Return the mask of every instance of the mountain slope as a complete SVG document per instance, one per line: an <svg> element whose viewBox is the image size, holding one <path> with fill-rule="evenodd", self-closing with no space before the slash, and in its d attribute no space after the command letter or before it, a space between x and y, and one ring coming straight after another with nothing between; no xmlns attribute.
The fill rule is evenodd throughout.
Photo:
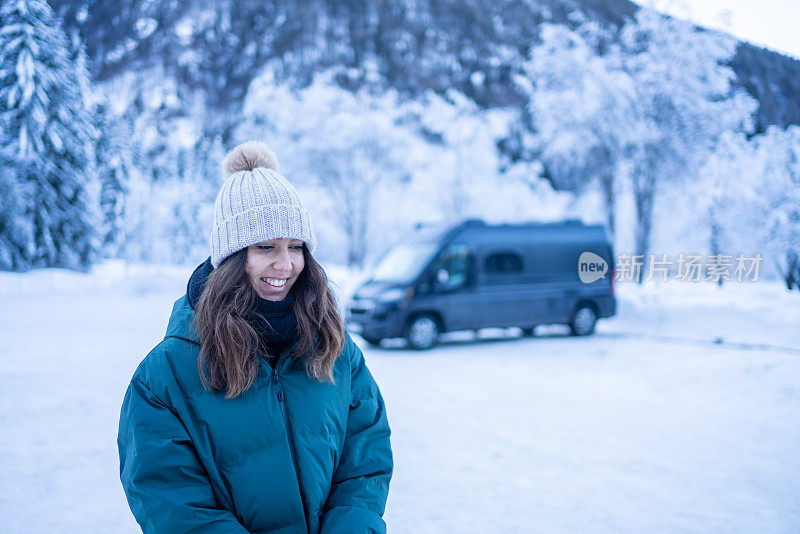
<svg viewBox="0 0 800 534"><path fill-rule="evenodd" d="M547 21L571 25L588 20L613 30L634 14L639 6L627 0L425 0L402 2L387 0L313 0L309 2L247 0L209 4L195 0L168 0L156 3L133 0L116 1L112 10L103 0L51 0L68 31L79 34L93 60L92 71L95 81L103 81L125 72L157 66L176 79L186 91L201 91L211 107L224 114L235 114L253 76L268 62L278 62L282 75L303 87L319 69L337 69L342 87L355 88L367 83L394 87L411 96L430 89L441 93L454 86L485 108L519 103L519 98L509 80L537 37L539 24ZM737 82L760 101L757 119L758 132L770 125L800 124L800 61L742 42L731 64L737 75Z"/></svg>

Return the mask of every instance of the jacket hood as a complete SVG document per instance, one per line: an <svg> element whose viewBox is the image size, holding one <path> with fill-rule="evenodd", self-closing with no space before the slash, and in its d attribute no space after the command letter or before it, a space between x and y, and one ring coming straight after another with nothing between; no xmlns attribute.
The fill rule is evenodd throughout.
<svg viewBox="0 0 800 534"><path fill-rule="evenodd" d="M207 282L209 276L214 269L211 262L211 256L195 269L191 276L187 285L187 295L188 301L192 309L196 309L197 305Z"/></svg>
<svg viewBox="0 0 800 534"><path fill-rule="evenodd" d="M173 337L185 340L197 344L201 344L194 321L195 313L189 302L188 295L184 295L174 303L173 308L168 324L166 335L165 337Z"/></svg>
<svg viewBox="0 0 800 534"><path fill-rule="evenodd" d="M170 317L165 337L173 337L186 340L193 343L200 344L199 337L195 323L195 314L194 309L201 295L210 274L213 270L210 257L194 270L188 282L186 294L175 302Z"/></svg>

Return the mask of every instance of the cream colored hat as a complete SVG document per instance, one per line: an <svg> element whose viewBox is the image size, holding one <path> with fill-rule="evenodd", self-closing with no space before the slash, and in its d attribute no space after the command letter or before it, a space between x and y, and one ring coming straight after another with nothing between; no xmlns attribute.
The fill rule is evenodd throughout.
<svg viewBox="0 0 800 534"><path fill-rule="evenodd" d="M302 203L296 190L278 171L278 163L274 154L265 143L257 141L249 141L234 148L224 159L223 170L226 178L216 198L213 226L211 236L211 259L214 269L229 255L258 242L280 238L292 238L304 241L309 251L313 253L316 241L309 215Z"/></svg>

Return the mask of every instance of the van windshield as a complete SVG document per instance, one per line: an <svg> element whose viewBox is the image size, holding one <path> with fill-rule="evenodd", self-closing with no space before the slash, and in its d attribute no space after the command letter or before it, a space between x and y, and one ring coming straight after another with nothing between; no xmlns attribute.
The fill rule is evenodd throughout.
<svg viewBox="0 0 800 534"><path fill-rule="evenodd" d="M382 282L409 282L419 274L438 250L438 245L434 243L415 243L411 244L400 244L391 249L376 265L371 276L371 281Z"/></svg>

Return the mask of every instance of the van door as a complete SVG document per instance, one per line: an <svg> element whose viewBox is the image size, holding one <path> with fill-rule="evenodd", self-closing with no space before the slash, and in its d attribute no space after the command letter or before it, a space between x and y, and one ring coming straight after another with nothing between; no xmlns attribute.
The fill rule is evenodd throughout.
<svg viewBox="0 0 800 534"><path fill-rule="evenodd" d="M520 285L526 269L524 257L520 250L509 248L489 248L481 250L478 260L478 272L476 290L476 295L481 311L481 327L501 327L525 325L525 321L520 322L520 318L525 316L525 310L521 310L524 297L520 292Z"/></svg>
<svg viewBox="0 0 800 534"><path fill-rule="evenodd" d="M576 289L579 282L577 267L581 250L573 243L543 243L533 247L533 260L531 266L531 284L528 298L532 301L531 307L536 311L536 324L561 323L567 322L570 318L570 314L576 300Z"/></svg>
<svg viewBox="0 0 800 534"><path fill-rule="evenodd" d="M479 307L475 301L474 266L474 255L472 249L469 245L461 243L452 243L445 248L432 266L430 285L434 309L441 314L445 329L449 331L475 328L474 324L479 321Z"/></svg>

